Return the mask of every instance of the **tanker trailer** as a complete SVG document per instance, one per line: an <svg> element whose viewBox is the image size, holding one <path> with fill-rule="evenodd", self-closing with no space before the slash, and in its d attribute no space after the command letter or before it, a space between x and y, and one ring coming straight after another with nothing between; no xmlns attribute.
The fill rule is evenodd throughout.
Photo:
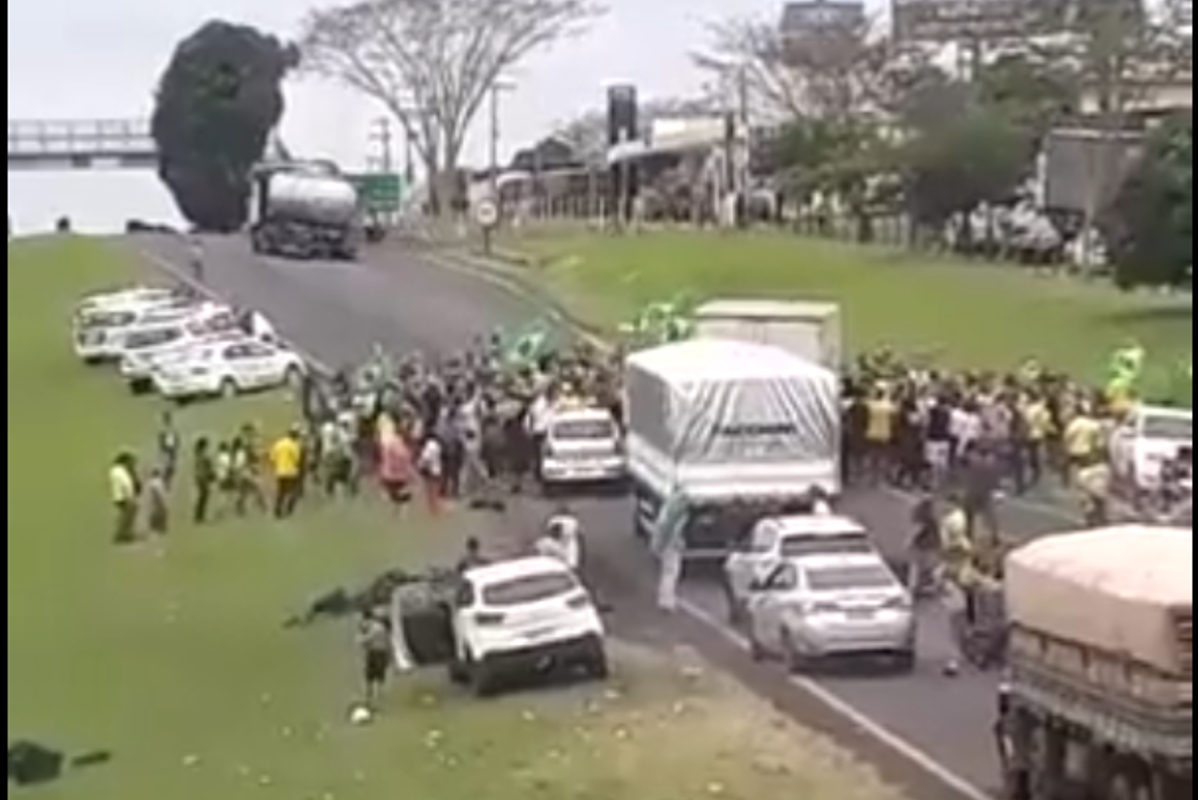
<svg viewBox="0 0 1200 800"><path fill-rule="evenodd" d="M305 171L283 169L264 172L256 177L250 232L255 253L294 258L326 258L355 259L362 236L359 201L356 188L342 176Z"/></svg>
<svg viewBox="0 0 1200 800"><path fill-rule="evenodd" d="M1014 550L1005 561L1004 592L1010 626L1008 675L1000 697L1000 717L996 730L1008 799L1017 800L1191 800L1196 797L1194 758L1194 652L1193 619L1195 564L1193 529L1133 525L1048 536Z"/></svg>

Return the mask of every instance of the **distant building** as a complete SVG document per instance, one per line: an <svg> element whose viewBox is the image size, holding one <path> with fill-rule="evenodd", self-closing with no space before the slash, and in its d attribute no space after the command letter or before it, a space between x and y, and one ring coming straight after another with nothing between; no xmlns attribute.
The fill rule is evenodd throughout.
<svg viewBox="0 0 1200 800"><path fill-rule="evenodd" d="M833 29L859 28L867 23L867 15L864 0L800 0L785 4L778 27L783 38L800 37Z"/></svg>
<svg viewBox="0 0 1200 800"><path fill-rule="evenodd" d="M1144 0L892 0L891 13L893 38L907 42L956 42L977 41L992 42L1018 38L1056 34L1076 30L1098 9L1119 9L1134 17L1145 13Z"/></svg>

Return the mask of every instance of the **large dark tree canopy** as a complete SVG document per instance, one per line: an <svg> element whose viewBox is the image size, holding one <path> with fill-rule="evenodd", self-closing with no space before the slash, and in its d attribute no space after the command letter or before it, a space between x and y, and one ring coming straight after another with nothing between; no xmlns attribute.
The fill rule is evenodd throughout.
<svg viewBox="0 0 1200 800"><path fill-rule="evenodd" d="M288 71L298 63L295 49L251 27L213 20L179 43L159 83L151 130L159 152L159 175L170 190L184 218L202 230L229 231L240 228L246 220L251 168L262 158L271 132L283 114L282 83Z"/></svg>
<svg viewBox="0 0 1200 800"><path fill-rule="evenodd" d="M1121 287L1154 286L1186 287L1194 284L1195 246L1195 142L1194 119L1189 112L1170 120L1152 135L1136 168L1123 186L1107 216L1106 232L1117 282Z"/></svg>

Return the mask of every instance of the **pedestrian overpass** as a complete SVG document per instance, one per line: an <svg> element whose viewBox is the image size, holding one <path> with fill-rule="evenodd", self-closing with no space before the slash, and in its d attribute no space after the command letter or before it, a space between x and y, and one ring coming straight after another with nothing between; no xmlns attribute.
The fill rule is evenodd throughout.
<svg viewBox="0 0 1200 800"><path fill-rule="evenodd" d="M8 120L8 168L9 172L38 170L151 169L157 168L157 149L153 139L149 119L124 119L60 120ZM268 149L268 157L287 158L288 152L276 134L272 134Z"/></svg>
<svg viewBox="0 0 1200 800"><path fill-rule="evenodd" d="M99 169L154 169L157 164L157 152L150 130L149 119L98 119L94 120L8 120L8 171Z"/></svg>

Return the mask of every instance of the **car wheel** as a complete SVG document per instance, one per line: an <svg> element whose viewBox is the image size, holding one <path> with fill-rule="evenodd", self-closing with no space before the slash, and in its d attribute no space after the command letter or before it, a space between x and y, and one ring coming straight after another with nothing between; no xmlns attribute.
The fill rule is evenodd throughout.
<svg viewBox="0 0 1200 800"><path fill-rule="evenodd" d="M236 382L231 378L224 378L220 385L220 393L222 397L229 399L236 397L238 394L238 388Z"/></svg>
<svg viewBox="0 0 1200 800"><path fill-rule="evenodd" d="M128 386L130 393L134 396L143 396L147 394L151 391L152 387L142 380L134 380L129 382Z"/></svg>
<svg viewBox="0 0 1200 800"><path fill-rule="evenodd" d="M806 671L809 664L809 660L796 645L789 631L784 630L779 634L786 668L789 673L796 674Z"/></svg>
<svg viewBox="0 0 1200 800"><path fill-rule="evenodd" d="M915 669L917 660L915 651L911 650L906 650L897 653L894 660L897 671L904 673L912 673Z"/></svg>
<svg viewBox="0 0 1200 800"><path fill-rule="evenodd" d="M767 650L756 637L751 626L751 631L747 634L749 653L751 660L757 662L763 662L768 660L769 654Z"/></svg>
<svg viewBox="0 0 1200 800"><path fill-rule="evenodd" d="M485 661L471 661L468 668L468 680L472 694L480 699L493 696L496 691L496 677L493 671Z"/></svg>
<svg viewBox="0 0 1200 800"><path fill-rule="evenodd" d="M447 673L449 681L453 684L461 686L467 684L471 678L468 669L462 662L457 659L452 659L447 666Z"/></svg>
<svg viewBox="0 0 1200 800"><path fill-rule="evenodd" d="M610 674L610 665L605 651L602 649L588 658L585 667L588 676L593 679L599 681L607 680Z"/></svg>
<svg viewBox="0 0 1200 800"><path fill-rule="evenodd" d="M301 387L303 379L303 374L301 369L295 365L291 365L286 370L284 374L284 385L290 389L297 390Z"/></svg>
<svg viewBox="0 0 1200 800"><path fill-rule="evenodd" d="M745 622L746 616L746 610L736 596L728 580L726 578L723 582L723 592L725 597L727 610L727 620L730 625L736 627L740 626Z"/></svg>

